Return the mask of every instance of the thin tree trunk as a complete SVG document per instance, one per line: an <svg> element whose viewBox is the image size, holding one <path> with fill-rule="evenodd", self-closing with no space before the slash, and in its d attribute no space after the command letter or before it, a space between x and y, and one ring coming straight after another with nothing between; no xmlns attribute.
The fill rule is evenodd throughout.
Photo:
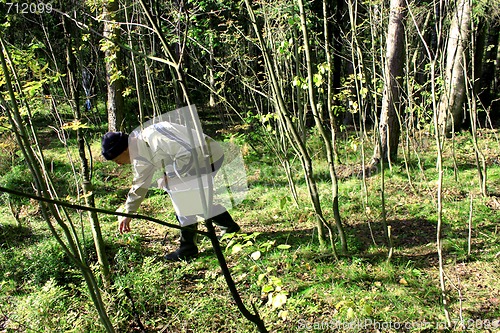
<svg viewBox="0 0 500 333"><path fill-rule="evenodd" d="M465 50L469 36L470 30L469 28L471 16L471 11L470 0L457 0L456 7L452 19L446 53L446 64L443 91L440 99L438 124L444 131L447 137L451 137L453 132L459 130L464 116L464 104L466 93L465 84Z"/></svg>
<svg viewBox="0 0 500 333"><path fill-rule="evenodd" d="M137 101L139 116L139 121L141 124L145 122L145 117L143 103L143 91L140 82L140 77L136 60L134 52L130 52L130 62L131 62L134 74L134 78L135 86L137 94ZM127 24L128 44L130 49L133 49L132 35L133 31L128 23ZM128 6L125 6L125 15L127 22L129 21Z"/></svg>
<svg viewBox="0 0 500 333"><path fill-rule="evenodd" d="M332 180L332 209L334 213L334 218L341 243L342 252L347 255L348 249L347 242L344 229L341 220L339 202L339 191L338 178L335 169L335 163L338 159L336 147L336 135L337 129L333 105L333 95L334 89L338 88L340 84L340 80L337 78L334 79L333 74L335 59L333 61L330 52L330 28L328 4L326 0L323 0L323 17L325 46L325 50L328 70L327 75L327 111L330 122L331 140L332 146L331 161L333 172L330 169L330 173ZM338 6L341 6L342 1L339 1ZM336 46L340 46L340 43L336 43ZM341 74L337 72L337 77ZM336 53L341 52L338 49Z"/></svg>
<svg viewBox="0 0 500 333"><path fill-rule="evenodd" d="M256 35L263 54L266 71L269 77L269 80L272 86L272 90L275 101L275 105L279 118L285 130L284 133L297 153L301 162L309 194L315 213L317 221L318 238L321 246L325 246L326 242L325 227L326 223L323 214L316 182L314 176L311 159L304 142L287 111L280 86L274 69L275 67L267 50L265 42L256 21L256 18L249 0L245 0L245 2L252 26Z"/></svg>
<svg viewBox="0 0 500 333"><path fill-rule="evenodd" d="M119 1L113 0L106 0L103 4L104 25L103 34L103 46L105 57L106 72L107 96L108 131L117 131L123 129L124 113L123 85L122 70L122 53L118 45L119 37L119 30L116 25L115 21L115 17L119 8Z"/></svg>
<svg viewBox="0 0 500 333"><path fill-rule="evenodd" d="M72 106L75 119L76 122L81 123L80 98L80 91L76 77L75 69L78 68L75 56L72 51L73 47L78 50L78 45L73 45L72 38L77 40L76 33L69 22L69 28L66 23L66 19L63 17L63 25L65 30L71 36L66 48L67 69L68 81L70 96L70 105ZM108 288L111 284L111 280L109 263L106 255L104 242L98 217L95 212L89 212L88 215L99 265L104 283ZM82 129L78 127L76 130L78 147L81 167L81 174L83 182L82 186L84 199L87 206L95 207L93 186L91 181L89 165L86 152L85 140L83 136Z"/></svg>
<svg viewBox="0 0 500 333"><path fill-rule="evenodd" d="M332 194L332 208L334 213L334 217L337 230L341 243L342 252L347 254L347 243L340 215L338 200L339 200L338 189L338 179L336 173L334 162L334 156L331 139L327 134L323 126L319 112L317 108L316 98L314 90L313 79L313 73L308 33L306 23L306 17L304 7L303 0L298 0L299 9L300 11L301 27L304 44L304 51L306 59L306 65L308 80L308 88L309 100L315 123L317 129L321 135L326 150L327 158L332 186L331 190ZM325 26L326 38L328 38L328 31L326 21ZM331 103L328 103L327 108L331 108ZM330 230L329 223L325 226ZM328 44L328 40L325 40L325 44ZM332 125L331 131L335 130ZM326 7L323 12L326 13ZM327 71L330 72L330 67ZM331 115L330 111L327 112Z"/></svg>
<svg viewBox="0 0 500 333"><path fill-rule="evenodd" d="M376 145L370 166L372 167L377 165L381 159L387 159L389 162L397 157L399 141L400 131L399 115L401 111L401 91L404 68L405 57L404 46L404 19L406 11L406 0L391 0L390 5L390 13L387 38L386 43L386 57L384 65L384 89L381 112L379 123L379 128L380 144Z"/></svg>
<svg viewBox="0 0 500 333"><path fill-rule="evenodd" d="M471 127L470 128L472 136L472 140L474 148L476 165L478 173L479 186L483 197L487 197L487 166L485 157L479 147L478 140L478 133L477 129L478 123L478 109L477 104L478 100L477 93L477 83L480 76L476 74L480 69L476 67L479 65L479 61L475 58L477 54L476 52L471 52L471 54L473 61L471 61L472 67L471 71L472 81L468 80L469 84L466 85L466 94L468 103L467 104L469 111L469 119ZM472 50L476 50L475 43L475 39L471 37L471 46ZM467 66L463 69L467 72ZM482 55L478 55L481 59L482 59ZM479 47L480 50L483 47Z"/></svg>
<svg viewBox="0 0 500 333"><path fill-rule="evenodd" d="M56 195L50 185L50 178L44 167L44 160L42 155L36 156L34 149L42 150L37 142L32 148L32 143L29 137L27 129L20 114L17 102L12 85L10 80L10 76L5 59L4 52L8 54L2 40L0 39L1 48L0 53L0 60L10 99L10 107L0 93L0 101L4 108L19 146L30 170L32 174L38 196L46 198L52 198ZM86 281L89 293L99 315L99 317L107 332L111 333L115 332L113 326L106 312L106 308L102 300L101 295L94 276L82 257L77 235L72 232L73 228L68 227L60 214L59 206L53 204L40 204L42 214L52 234L63 249L69 258L80 270ZM52 223L54 219L66 237L66 244L62 239ZM33 136L36 137L35 129L30 125ZM72 225L70 219L67 224ZM15 72L14 67L11 71Z"/></svg>
<svg viewBox="0 0 500 333"><path fill-rule="evenodd" d="M444 135L442 130L439 125L439 113L437 96L436 75L436 65L439 54L432 51L426 42L423 35L416 24L418 34L425 48L429 62L432 107L433 113L434 134L437 153L436 167L438 174L438 179L436 192L437 202L437 222L436 241L439 264L439 280L445 319L448 327L451 326L451 321L448 308L445 274L444 270L443 241L442 235L443 227L443 147ZM436 24L438 28L437 35L438 40L437 43L440 44L442 24L442 17L438 17ZM411 14L412 19L415 24L415 17Z"/></svg>

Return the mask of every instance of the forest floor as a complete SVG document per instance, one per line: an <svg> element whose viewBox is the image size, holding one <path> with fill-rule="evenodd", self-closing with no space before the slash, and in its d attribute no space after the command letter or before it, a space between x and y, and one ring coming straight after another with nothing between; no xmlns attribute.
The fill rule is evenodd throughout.
<svg viewBox="0 0 500 333"><path fill-rule="evenodd" d="M287 180L280 165L264 147L253 150L243 142L249 189L245 202L230 212L242 228L242 232L221 241L228 265L245 304L250 309L255 305L270 332L500 332L500 167L498 131L481 131L480 146L487 169L487 196L481 196L473 147L469 133L462 133L445 143L443 202L443 247L445 298L452 328L447 328L443 295L440 284L436 241L437 225L437 177L434 141L424 133L416 135L401 160L365 179L358 177L360 173L359 147L348 140L337 147L340 161L338 165L340 206L349 252L336 258L331 248L318 245L315 219L299 165L291 164L298 195L297 203L291 198ZM99 215L112 270L113 286L102 290L110 318L118 332L257 332L255 326L240 314L228 290L209 240L203 237L199 239L200 256L194 261L174 263L166 262L162 255L177 248L178 232L157 224L133 220L131 233L118 235L116 217ZM15 220L4 195L0 215L0 332L104 332L78 270L71 265L41 219L36 202L10 198L19 223ZM103 161L99 154L98 138L92 144L94 159L94 181L97 206L114 210L122 204L130 185L131 170ZM64 196L71 200L72 174L65 150L48 140L46 154ZM331 183L321 149L313 147L317 177L325 218L333 223L331 204ZM150 192L141 209L141 213L175 223L174 213L168 197L156 189ZM71 212L73 220L94 271L98 275L95 252L85 213ZM29 179L22 168L14 165L2 173L2 184L30 190ZM382 174L384 181L386 224L391 227L393 254L389 261L382 215ZM2 155L1 164L15 163ZM340 251L340 243L335 239L336 249Z"/></svg>

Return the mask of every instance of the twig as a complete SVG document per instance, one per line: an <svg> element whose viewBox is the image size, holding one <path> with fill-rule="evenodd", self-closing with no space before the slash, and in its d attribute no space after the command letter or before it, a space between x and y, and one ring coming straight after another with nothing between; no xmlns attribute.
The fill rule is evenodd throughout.
<svg viewBox="0 0 500 333"><path fill-rule="evenodd" d="M467 257L470 258L471 254L471 247L472 235L472 231L473 211L473 196L471 191L470 196L470 205L469 212L468 231L468 246Z"/></svg>
<svg viewBox="0 0 500 333"><path fill-rule="evenodd" d="M266 333L268 332L265 326L264 322L261 318L254 304L252 306L254 310L253 314L246 308L237 290L234 280L233 280L218 239L211 219L207 219L205 222L208 232L208 236L212 243L213 248L219 262L222 272L224 276L229 289L234 300L239 310L243 315L247 319L255 324L261 333Z"/></svg>
<svg viewBox="0 0 500 333"><path fill-rule="evenodd" d="M44 197L26 193L11 189L0 186L0 192L4 192L40 201L78 210L82 210L110 215L126 217L145 220L176 229L181 229L181 225L168 223L156 218L138 214L134 214L112 211L100 208L96 208L82 205L74 204L67 202ZM197 230L196 233L209 237L209 233L201 230Z"/></svg>
<svg viewBox="0 0 500 333"><path fill-rule="evenodd" d="M390 225L388 226L387 227L387 232L388 246L388 250L387 263L389 263L391 261L393 253L394 248L393 247L391 227Z"/></svg>
<svg viewBox="0 0 500 333"><path fill-rule="evenodd" d="M141 330L142 333L145 333L146 331L140 319L140 317L136 309L134 300L133 299L131 295L130 290L129 288L125 288L124 291L126 296L129 300L131 303L132 309L132 313L137 324Z"/></svg>

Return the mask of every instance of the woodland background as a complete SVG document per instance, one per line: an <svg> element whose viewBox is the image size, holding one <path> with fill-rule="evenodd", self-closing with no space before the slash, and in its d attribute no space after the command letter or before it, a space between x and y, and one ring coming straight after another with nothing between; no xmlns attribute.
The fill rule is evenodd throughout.
<svg viewBox="0 0 500 333"><path fill-rule="evenodd" d="M353 323L369 319L371 324L343 329L363 333L377 330L375 323L413 323L406 331L498 331L500 311L498 211L500 207L499 117L500 5L499 1L305 1L301 0L253 1L97 1L1 2L0 11L1 72L0 127L0 187L2 203L0 229L0 332L97 332L132 331L170 332L329 331L319 322ZM177 231L167 227L176 220L164 194L152 190L130 235L116 235L116 210L126 196L132 171L105 162L100 155L100 139L107 130L129 131L152 117L189 104L196 104L206 132L215 138L239 143L245 158L250 189L246 201L233 213L245 232L220 242L241 301L233 303L209 239L201 237L202 257L191 263L167 264L161 254L176 246ZM252 311L240 314L241 304ZM383 331L402 331L392 326Z"/></svg>

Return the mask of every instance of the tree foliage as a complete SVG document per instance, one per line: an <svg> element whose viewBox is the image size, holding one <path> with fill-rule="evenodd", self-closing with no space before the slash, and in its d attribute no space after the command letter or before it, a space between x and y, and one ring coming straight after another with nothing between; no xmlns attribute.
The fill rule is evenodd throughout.
<svg viewBox="0 0 500 333"><path fill-rule="evenodd" d="M338 240L344 254L348 250L341 217L342 199L338 195L337 173L348 158L337 150L337 141L342 139L349 143L351 152L361 153L353 173L364 180L363 191L367 190L366 179L389 163L389 169L399 163L406 168L411 188L412 159L422 169L418 154L418 140L425 136L434 136L438 148L437 167L442 172L442 151L454 146L454 136L463 128L471 128L482 195L487 196L486 162L477 142L477 129L497 126L499 122L500 78L498 62L500 31L500 7L497 1L469 0L439 2L423 1L405 2L340 0L336 1L267 0L255 1L208 0L198 1L116 0L52 1L53 12L21 12L2 0L0 8L0 35L9 51L9 66L16 69L15 73L0 73L1 94L5 102L0 115L1 137L7 142L14 128L29 128L38 114L52 135L66 142L77 132L80 155L85 160L87 147L84 137L98 136L105 130L131 129L154 116L189 102L198 104L201 116L208 122L215 120L226 138L243 141L258 155L262 146L273 153L287 176L287 183L295 203L299 201L295 185L305 179L320 242L325 245L328 238L334 251ZM31 184L13 179L27 158L14 149L10 154L12 172L1 175L10 183L29 188ZM87 198L91 187L80 194L80 187L56 183L54 187L64 195ZM316 172L320 163L328 163L330 191L326 192L318 184L323 175ZM9 102L18 105L21 125L7 122ZM436 192L440 229L442 220L442 182ZM91 182L92 167L84 162L80 170L86 183ZM367 143L376 143L370 168L364 166L372 152L366 150ZM368 213L372 204L366 200L361 210ZM382 185L382 215L385 220L384 189ZM285 198L281 200L282 210L292 201ZM332 232L330 218L335 222L338 232ZM42 146L34 132L29 137ZM14 83L12 89L6 88L9 78ZM394 14L404 7L404 15ZM446 126L447 119L454 119L450 126ZM459 34L453 32L461 22ZM74 176L76 185L81 176Z"/></svg>

